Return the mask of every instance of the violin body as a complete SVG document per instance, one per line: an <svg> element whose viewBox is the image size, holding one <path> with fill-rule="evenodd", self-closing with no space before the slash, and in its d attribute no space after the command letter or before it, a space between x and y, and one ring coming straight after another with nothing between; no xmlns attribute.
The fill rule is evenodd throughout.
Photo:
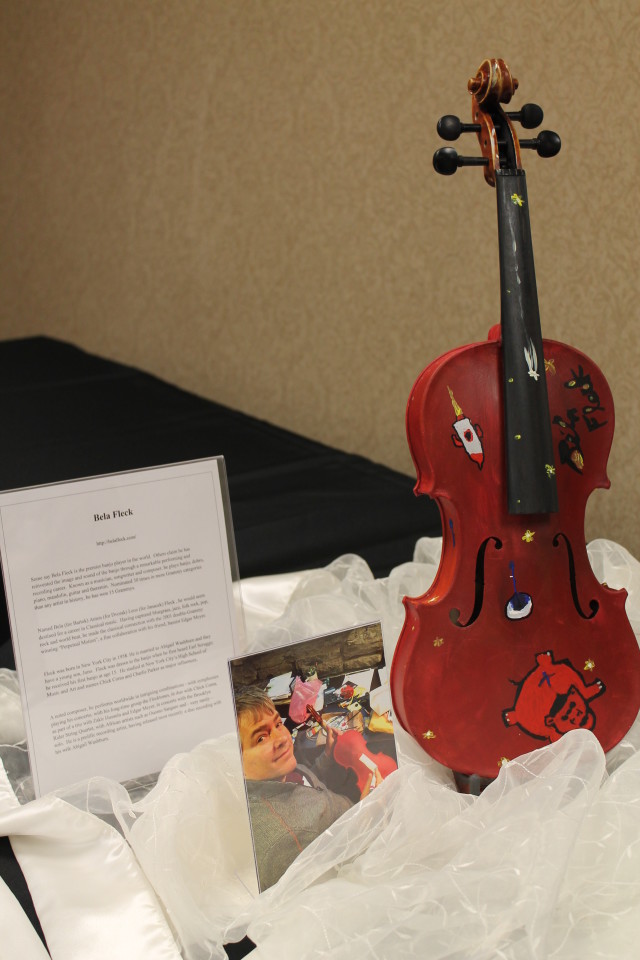
<svg viewBox="0 0 640 960"><path fill-rule="evenodd" d="M362 733L356 730L348 730L341 732L335 731L337 736L333 750L333 758L338 765L344 768L353 770L356 775L358 788L361 795L374 773L370 765L377 766L383 779L397 769L397 764L393 759L383 752L374 753L368 748L366 740ZM312 706L307 705L306 710L310 717L327 731L327 725L320 714ZM369 763L363 762L364 757Z"/></svg>
<svg viewBox="0 0 640 960"><path fill-rule="evenodd" d="M486 342L455 349L427 366L415 384L407 407L407 431L417 474L416 494L429 494L440 506L444 543L438 573L424 597L404 599L406 616L392 665L391 684L395 712L401 724L432 756L458 772L495 778L502 762L558 739L567 729L592 729L606 750L617 743L635 720L640 703L640 651L624 610L626 594L598 583L589 563L584 536L584 512L592 489L610 486L605 470L614 430L614 411L610 388L598 367L578 350L552 340L542 341L557 467L558 513L510 514L505 507L505 447L503 439L502 351L495 328Z"/></svg>
<svg viewBox="0 0 640 960"><path fill-rule="evenodd" d="M535 148L540 156L553 156L561 149L558 135L544 130L535 140L517 141L513 121L530 127L542 122L542 109L530 103L516 113L503 112L518 84L502 60L486 60L467 86L472 96L472 124L461 124L457 117L442 117L437 129L445 139L456 139L461 132L476 132L482 158L464 158L448 147L436 152L434 164L439 173L452 174L459 165L483 165L486 182L496 190L502 315L486 341L456 348L431 363L416 380L407 406L407 435L417 474L416 493L429 495L439 504L443 534L441 561L434 582L422 598L405 598L405 620L394 655L390 679L394 710L401 724L431 756L460 773L493 779L503 763L576 729L592 730L607 751L629 730L640 709L640 649L625 613L626 592L599 584L590 566L584 536L586 501L595 488L609 487L606 468L614 430L613 400L607 381L594 363L575 348L541 337L522 148Z"/></svg>
<svg viewBox="0 0 640 960"><path fill-rule="evenodd" d="M336 763L345 768L353 770L356 774L358 787L361 795L374 773L369 766L362 761L362 756L366 757L373 765L377 766L383 779L398 768L395 761L385 753L381 752L374 754L368 748L364 737L358 730L350 730L339 733L334 747L333 756Z"/></svg>

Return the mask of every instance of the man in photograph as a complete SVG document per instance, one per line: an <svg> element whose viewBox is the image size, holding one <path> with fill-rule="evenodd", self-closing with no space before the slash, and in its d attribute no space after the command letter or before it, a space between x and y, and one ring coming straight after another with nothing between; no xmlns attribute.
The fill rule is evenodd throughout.
<svg viewBox="0 0 640 960"><path fill-rule="evenodd" d="M325 747L312 769L297 763L291 735L270 698L259 688L247 688L237 693L235 699L243 762L258 870L260 890L264 890L276 882L301 851L354 804L338 790L341 782L346 782L346 771L335 763L332 755L338 733L328 727ZM366 796L372 787L369 781L361 796ZM377 771L372 782L381 782L381 775ZM334 789L329 789L325 781L329 781Z"/></svg>

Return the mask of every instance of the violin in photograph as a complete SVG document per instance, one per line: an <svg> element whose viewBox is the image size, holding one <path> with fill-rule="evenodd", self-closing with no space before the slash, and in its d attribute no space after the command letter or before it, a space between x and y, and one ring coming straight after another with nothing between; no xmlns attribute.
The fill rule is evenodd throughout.
<svg viewBox="0 0 640 960"><path fill-rule="evenodd" d="M542 109L531 102L515 113L504 110L519 85L502 59L485 60L467 86L471 95L471 123L447 115L438 122L438 132L447 142L475 132L481 155L461 157L453 147L442 147L434 156L435 171L448 176L462 166L480 166L497 199L501 318L485 341L456 347L429 364L413 386L406 411L407 436L417 475L416 494L430 495L439 505L443 534L442 555L434 582L422 597L404 599L405 619L392 664L391 685L395 713L400 723L431 756L460 774L493 779L506 761L557 740L569 730L591 730L607 752L627 733L640 709L640 650L625 611L626 592L599 583L589 563L584 534L585 507L592 490L610 486L605 469L614 434L614 410L610 387L594 361L573 347L541 337L523 154L534 149L540 157L553 157L560 149L560 138L549 130L519 141L514 125L535 129L543 121Z"/></svg>

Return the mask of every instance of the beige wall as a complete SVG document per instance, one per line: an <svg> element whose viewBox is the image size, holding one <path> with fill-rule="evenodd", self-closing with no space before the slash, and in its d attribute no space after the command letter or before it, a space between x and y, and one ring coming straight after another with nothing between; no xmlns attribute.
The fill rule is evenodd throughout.
<svg viewBox="0 0 640 960"><path fill-rule="evenodd" d="M577 345L598 362L613 385L618 425L610 467L613 490L592 497L587 533L616 539L640 556L640 512L637 495L640 349L637 338L640 126L636 94L640 23L639 5L610 0L548 0L487 6L476 2L377 0L5 0L0 4L2 145L1 338L47 333L152 371L180 385L314 437L412 473L404 432L404 407L414 379L427 362L453 346L481 338L499 317L495 199L478 170L465 170L446 180L432 171L436 119L445 112L468 113L467 79L486 56L504 56L521 82L516 105L535 99L545 108L545 124L561 133L564 149L554 161L526 156L543 333Z"/></svg>

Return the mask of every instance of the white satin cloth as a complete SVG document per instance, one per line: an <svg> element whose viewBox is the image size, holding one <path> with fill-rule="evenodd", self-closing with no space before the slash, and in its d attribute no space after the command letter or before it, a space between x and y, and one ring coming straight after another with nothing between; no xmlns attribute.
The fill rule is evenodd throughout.
<svg viewBox="0 0 640 960"><path fill-rule="evenodd" d="M503 766L498 779L478 798L457 794L450 772L426 756L401 730L398 735L401 767L361 804L355 806L300 855L276 886L257 896L239 756L234 736L207 742L170 760L149 793L98 778L31 801L16 677L6 670L0 677L0 738L5 769L0 769L0 830L9 836L27 879L54 960L145 960L225 958L222 944L248 935L257 944L254 959L378 958L559 960L635 958L640 937L640 722L606 758L593 734L582 730ZM422 595L435 575L441 542L420 540L413 561L396 568L388 579L376 580L360 557L344 556L322 570L244 581L247 652L381 618L389 660L403 621L402 595ZM629 591L627 612L638 637L640 633L640 565L620 545L597 540L588 549L598 579ZM8 888L0 886L0 960L43 960L46 954Z"/></svg>

